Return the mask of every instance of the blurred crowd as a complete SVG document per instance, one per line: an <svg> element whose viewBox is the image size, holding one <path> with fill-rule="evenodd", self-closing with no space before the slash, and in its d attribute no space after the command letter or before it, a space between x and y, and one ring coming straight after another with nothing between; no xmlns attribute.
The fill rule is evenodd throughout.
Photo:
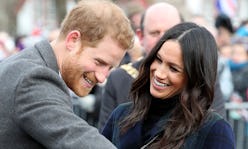
<svg viewBox="0 0 248 149"><path fill-rule="evenodd" d="M10 34L9 33L4 31L0 31L0 61L5 58L11 55L21 51L24 49L33 45L37 42L41 40L47 40L51 41L55 39L57 37L59 29L55 29L48 32L50 33L44 32L39 28L34 28L32 32L28 35L18 35L15 37L10 36Z"/></svg>
<svg viewBox="0 0 248 149"><path fill-rule="evenodd" d="M219 62L220 60L219 69L219 73L221 80L221 88L226 98L226 102L239 103L248 102L248 81L247 83L248 77L248 20L244 20L238 27L234 27L231 18L224 14L221 14L216 17L215 26L217 30L216 40L218 44L219 48ZM237 119L244 119L248 122L248 114L247 110L238 110L236 111L232 111L229 113L232 118Z"/></svg>

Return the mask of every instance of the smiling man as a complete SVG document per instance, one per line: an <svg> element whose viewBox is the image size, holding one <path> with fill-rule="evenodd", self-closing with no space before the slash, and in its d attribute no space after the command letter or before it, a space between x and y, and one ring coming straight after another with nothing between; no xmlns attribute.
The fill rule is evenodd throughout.
<svg viewBox="0 0 248 149"><path fill-rule="evenodd" d="M129 21L122 10L110 1L100 0L85 0L79 2L67 15L62 23L60 32L58 38L50 43L47 41L42 41L36 44L32 47L2 61L0 65L0 83L1 87L0 92L0 140L1 148L30 149L50 148L57 149L67 149L71 148L76 149L82 148L87 149L110 149L115 148L106 138L99 134L98 130L90 126L83 120L73 113L72 104L68 87L79 96L86 96L91 90L95 84L104 82L109 73L110 69L118 65L127 50L133 46L133 39L134 35Z"/></svg>

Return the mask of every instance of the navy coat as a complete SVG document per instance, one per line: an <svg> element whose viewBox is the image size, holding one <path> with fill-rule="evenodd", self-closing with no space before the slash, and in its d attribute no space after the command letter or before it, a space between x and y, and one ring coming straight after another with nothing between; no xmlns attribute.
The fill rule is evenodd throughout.
<svg viewBox="0 0 248 149"><path fill-rule="evenodd" d="M138 122L135 126L131 128L124 134L120 136L120 129L119 124L128 113L131 105L130 101L129 103L122 104L115 109L112 114L110 118L107 122L102 132L103 135L107 138L119 149L136 149L140 148L145 145L155 137L163 131L163 128L166 123L169 116L168 113L161 117L161 118L149 132L145 132L151 136L146 142L142 142L142 121ZM210 116L203 124L198 131L187 137L185 142L182 148L185 149L205 149L203 148L210 149L235 149L234 136L233 131L230 125L218 114L214 112L211 112Z"/></svg>

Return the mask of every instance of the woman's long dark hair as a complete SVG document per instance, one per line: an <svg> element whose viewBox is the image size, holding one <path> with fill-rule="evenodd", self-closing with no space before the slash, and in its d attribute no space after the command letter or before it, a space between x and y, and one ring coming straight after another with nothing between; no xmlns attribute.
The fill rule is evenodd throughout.
<svg viewBox="0 0 248 149"><path fill-rule="evenodd" d="M174 149L179 148L183 145L185 137L196 130L201 124L203 120L206 116L209 108L213 101L214 93L214 86L216 78L217 68L217 46L214 38L208 30L193 23L182 23L175 26L166 32L158 42L149 55L145 59L140 68L138 77L137 78L132 85L130 97L133 101L132 108L130 114L124 119L120 125L121 127L121 133L125 133L130 128L134 126L140 120L144 119L150 107L151 101L153 97L150 93L150 67L163 44L168 40L177 40L179 43L182 51L185 73L187 78L187 82L183 90L180 95L179 103L173 111L171 116L166 125L163 135L159 141L152 144L150 148L172 148Z"/></svg>

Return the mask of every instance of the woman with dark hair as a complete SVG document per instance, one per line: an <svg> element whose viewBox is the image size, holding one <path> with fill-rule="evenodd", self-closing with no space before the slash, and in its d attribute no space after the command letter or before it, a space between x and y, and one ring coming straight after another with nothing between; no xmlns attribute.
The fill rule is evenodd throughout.
<svg viewBox="0 0 248 149"><path fill-rule="evenodd" d="M130 96L132 102L123 104L117 107L104 127L102 134L120 149L136 149L140 148L165 149L200 149L204 148L213 149L231 149L235 148L234 137L233 131L230 125L220 116L209 108L213 101L214 93L214 87L217 71L217 58L218 60L217 47L214 37L204 28L192 23L181 23L168 30L162 37L150 53L145 59L141 66L139 75L132 85Z"/></svg>

